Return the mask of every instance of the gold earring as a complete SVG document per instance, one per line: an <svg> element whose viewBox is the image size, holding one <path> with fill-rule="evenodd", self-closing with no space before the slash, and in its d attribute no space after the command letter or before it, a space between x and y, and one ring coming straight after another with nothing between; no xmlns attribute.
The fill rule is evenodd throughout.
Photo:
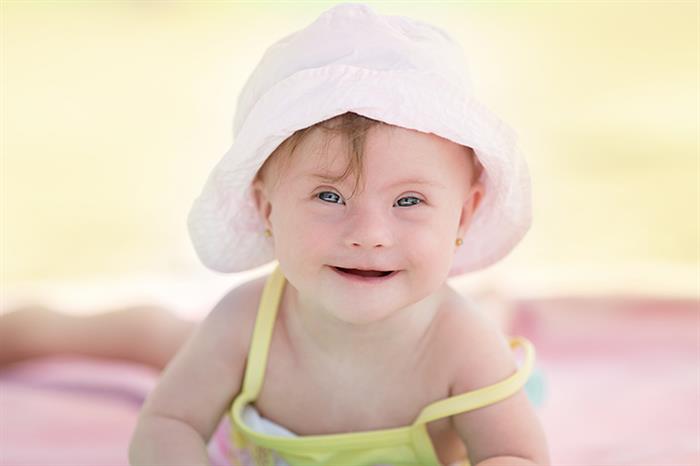
<svg viewBox="0 0 700 466"><path fill-rule="evenodd" d="M264 232L265 236L267 237L271 237L272 235L272 234L271 230L266 228Z"/></svg>
<svg viewBox="0 0 700 466"><path fill-rule="evenodd" d="M462 245L463 244L463 240L461 238L457 238L455 242L456 246L458 246L458 247Z"/></svg>

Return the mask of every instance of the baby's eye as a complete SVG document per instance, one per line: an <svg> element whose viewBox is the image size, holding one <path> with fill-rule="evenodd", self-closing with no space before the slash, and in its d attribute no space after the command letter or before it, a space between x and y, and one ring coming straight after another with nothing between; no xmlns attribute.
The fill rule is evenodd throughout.
<svg viewBox="0 0 700 466"><path fill-rule="evenodd" d="M331 191L322 191L315 196L325 202L329 202L334 204L338 204L338 201L340 201L340 196L335 193Z"/></svg>
<svg viewBox="0 0 700 466"><path fill-rule="evenodd" d="M410 206L419 204L424 201L422 201L414 196L407 196L400 199L395 203L400 207L410 207ZM406 201L404 200L408 200L408 202L403 202L401 201Z"/></svg>

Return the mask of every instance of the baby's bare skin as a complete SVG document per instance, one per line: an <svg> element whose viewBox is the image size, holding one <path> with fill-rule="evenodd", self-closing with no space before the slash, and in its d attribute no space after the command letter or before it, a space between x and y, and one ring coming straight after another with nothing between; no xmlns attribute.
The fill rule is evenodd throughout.
<svg viewBox="0 0 700 466"><path fill-rule="evenodd" d="M36 304L19 307L4 313L0 319L0 367L34 358L62 355L70 355L121 360L144 364L160 370L164 368L195 328L196 322L178 318L173 312L159 306L145 305L103 310L87 315L74 315L67 311Z"/></svg>
<svg viewBox="0 0 700 466"><path fill-rule="evenodd" d="M407 426L412 423L422 408L433 402L454 395L450 389L450 376L455 367L449 354L453 347L442 335L450 322L447 317L467 319L475 310L460 294L450 288L426 340L425 350L405 364L401 370L383 371L388 376L378 379L381 370L370 377L344 369L345 382L318 370L314 355L300 352L299 347L292 347L285 318L288 311L282 301L271 343L268 365L261 393L255 405L262 415L301 435L363 431ZM193 331L197 323L177 318L174 313L156 306L137 306L106 311L89 316L75 316L41 306L30 306L5 314L0 322L0 338L4 342L0 357L0 364L55 354L69 354L130 360L163 369ZM441 463L448 464L465 459L468 451L449 418L428 423L427 429ZM268 276L264 275L246 284L247 296L234 307L245 308L245 312L229 312L231 326L245 326L245 330L237 333L250 337L264 284ZM308 412L328 413L324 416L309 417ZM222 327L221 339L230 338ZM507 316L507 308L502 306L502 316ZM249 339L242 344L248 349ZM292 398L296 403L284 402Z"/></svg>
<svg viewBox="0 0 700 466"><path fill-rule="evenodd" d="M263 386L255 405L261 415L299 435L320 435L394 428L411 425L425 406L450 396L450 384L455 366L454 359L441 354L450 350L450 343L442 340L447 325L454 318L469 319L469 312L466 301L451 288L443 300L420 354L406 354L411 363L402 365L400 360L395 365L404 368L397 371L383 365L369 378L360 373L329 376L329 372L318 372L317 355L299 352L290 341L287 324L289 309L285 309L283 296L272 336ZM451 422L449 417L428 424L428 431L441 464L450 464L467 458L467 450ZM257 278L252 292L257 296L261 295L265 277ZM325 413L318 416L310 416L309 413Z"/></svg>

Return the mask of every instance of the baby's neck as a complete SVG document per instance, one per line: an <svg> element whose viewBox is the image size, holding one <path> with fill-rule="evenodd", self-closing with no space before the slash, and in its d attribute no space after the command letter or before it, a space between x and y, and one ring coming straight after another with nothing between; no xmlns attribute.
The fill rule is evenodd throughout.
<svg viewBox="0 0 700 466"><path fill-rule="evenodd" d="M305 305L295 289L288 284L283 295L279 312L292 350L305 361L312 360L329 370L344 370L372 372L378 370L385 370L390 361L396 370L401 363L410 364L428 348L439 311L443 308L450 290L447 285L424 299L394 313L386 319L368 324L355 324L344 322L313 306Z"/></svg>

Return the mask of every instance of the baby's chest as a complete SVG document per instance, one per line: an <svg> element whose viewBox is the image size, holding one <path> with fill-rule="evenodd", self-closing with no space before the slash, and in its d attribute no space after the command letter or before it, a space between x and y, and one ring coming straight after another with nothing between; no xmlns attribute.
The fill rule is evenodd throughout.
<svg viewBox="0 0 700 466"><path fill-rule="evenodd" d="M435 365L423 364L412 364L409 370L372 369L372 374L362 373L351 365L341 368L331 364L321 364L310 354L302 354L292 349L285 338L276 338L281 332L273 335L261 390L255 405L263 416L300 435L315 435L380 429L407 426L411 424L423 408L433 402L448 396L450 379L445 371L435 370Z"/></svg>
<svg viewBox="0 0 700 466"><path fill-rule="evenodd" d="M346 433L403 427L411 425L424 407L449 396L449 381L446 374L419 368L407 377L393 380L368 380L343 377L340 381L332 377L321 377L304 373L283 351L275 351L273 342L263 385L255 405L262 416L301 436ZM448 417L429 423L427 429L439 458L445 464L466 457L466 450Z"/></svg>
<svg viewBox="0 0 700 466"><path fill-rule="evenodd" d="M392 390L369 383L358 383L354 391L349 387L340 388L328 386L324 387L310 385L299 379L299 374L288 374L283 371L271 370L255 405L262 416L278 424L299 435L320 435L366 431L408 426L413 422L423 408L436 400L434 396L423 396L409 389L410 384L396 390ZM467 458L467 450L449 418L444 418L427 424L427 430L440 463L446 465L458 462Z"/></svg>
<svg viewBox="0 0 700 466"><path fill-rule="evenodd" d="M271 371L265 381L262 391L255 404L263 416L300 435L317 435L372 430L406 426L412 423L428 398L399 385L391 387L377 381L356 380L342 384L332 379L324 383L312 382L299 373L288 373Z"/></svg>

